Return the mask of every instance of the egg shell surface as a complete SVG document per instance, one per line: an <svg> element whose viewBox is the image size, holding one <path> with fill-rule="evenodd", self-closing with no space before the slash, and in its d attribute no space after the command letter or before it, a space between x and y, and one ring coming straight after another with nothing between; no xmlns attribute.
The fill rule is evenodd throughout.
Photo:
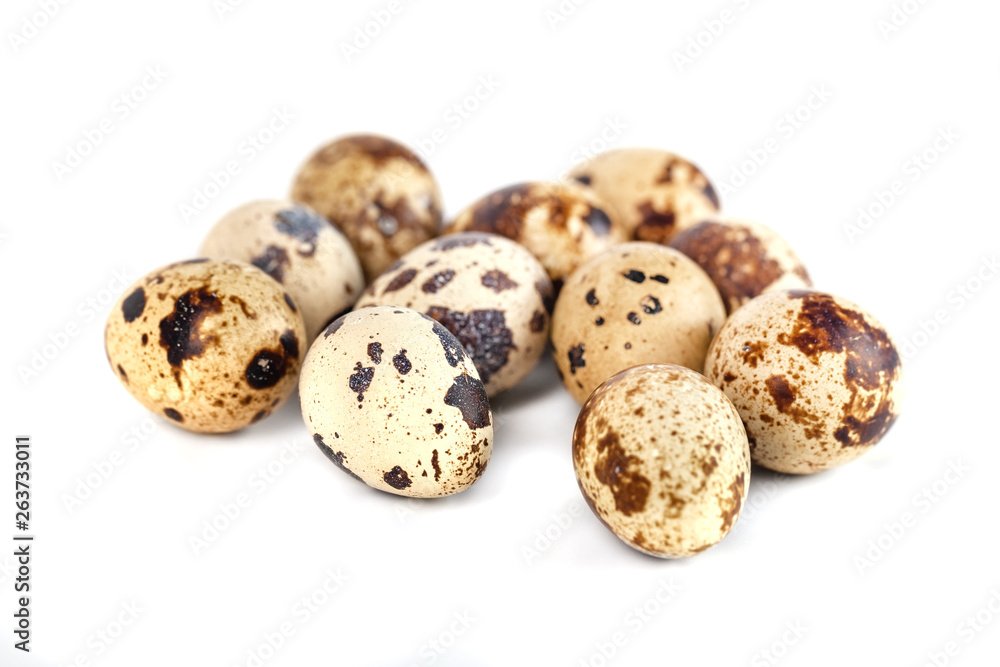
<svg viewBox="0 0 1000 667"><path fill-rule="evenodd" d="M347 236L360 260L367 280L375 278L403 254L438 234L442 221L441 195L436 181L428 168L413 151L392 139L371 135L351 135L332 142L319 150L300 168L291 190L291 199L310 206L328 219Z"/></svg>
<svg viewBox="0 0 1000 667"><path fill-rule="evenodd" d="M670 152L651 148L623 148L600 153L572 170L568 176L595 193L599 198L610 206L630 239L666 244L678 233L717 213L720 207L718 197L707 176L691 162Z"/></svg>
<svg viewBox="0 0 1000 667"><path fill-rule="evenodd" d="M581 403L607 378L628 367L653 363L670 363L701 370L709 344L725 320L725 309L719 293L707 275L691 260L678 251L658 244L633 242L616 246L595 258L572 274L566 282L557 300L552 321L551 341L557 366L567 389Z"/></svg>
<svg viewBox="0 0 1000 667"><path fill-rule="evenodd" d="M108 360L124 387L145 407L188 430L200 432L226 432L238 430L273 413L294 390L305 351L305 331L302 317L288 293L261 269L239 262L200 259L172 264L147 274L126 290L109 313L105 331L105 343Z"/></svg>
<svg viewBox="0 0 1000 667"><path fill-rule="evenodd" d="M303 418L318 447L338 468L372 487L392 494L426 498L450 495L468 489L484 472L492 451L493 437L492 416L487 395L472 361L455 337L442 325L422 314L403 307L381 306L356 310L336 320L315 340L307 355L300 381L300 399Z"/></svg>
<svg viewBox="0 0 1000 667"><path fill-rule="evenodd" d="M573 462L580 489L593 512L615 535L634 548L651 555L667 558L687 557L705 550L725 538L737 520L750 487L750 459L748 441L738 413L727 398L698 372L670 364L637 366L617 374L602 384L586 402L578 418L573 437Z"/></svg>
<svg viewBox="0 0 1000 667"><path fill-rule="evenodd" d="M744 422L749 437L753 461L763 466L784 473L813 473L850 462L873 448L898 418L903 392L901 359L894 344L881 322L852 302L817 290L789 290L763 294L736 311L715 338L706 359L705 375L733 401Z"/></svg>

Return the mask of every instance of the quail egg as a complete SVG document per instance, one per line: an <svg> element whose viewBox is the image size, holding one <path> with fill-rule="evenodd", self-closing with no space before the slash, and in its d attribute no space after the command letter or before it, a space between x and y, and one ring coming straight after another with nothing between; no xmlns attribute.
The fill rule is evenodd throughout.
<svg viewBox="0 0 1000 667"><path fill-rule="evenodd" d="M353 135L339 139L320 149L301 168L292 187L291 198L312 207L344 232L359 257L367 280L373 279L405 253L438 234L442 219L441 197L437 183L427 167L413 151L391 139L369 135Z"/></svg>
<svg viewBox="0 0 1000 667"><path fill-rule="evenodd" d="M172 264L148 274L126 290L109 314L104 338L109 363L125 388L144 406L188 430L200 432L233 432L270 414L285 401L295 387L304 349L304 323L294 301L280 285L257 267L237 262L198 259Z"/></svg>
<svg viewBox="0 0 1000 667"><path fill-rule="evenodd" d="M624 148L601 153L571 170L569 177L591 190L612 208L631 239L667 244L675 234L696 224L719 211L719 202L716 192L705 174L689 161L672 153L652 148Z"/></svg>
<svg viewBox="0 0 1000 667"><path fill-rule="evenodd" d="M493 440L492 416L486 392L473 363L455 337L439 323L418 312L402 307L382 306L358 309L334 321L313 343L307 354L300 381L300 398L303 418L318 447L338 468L374 488L394 494L415 497L439 497L463 491L480 478L490 458Z"/></svg>
<svg viewBox="0 0 1000 667"><path fill-rule="evenodd" d="M762 466L785 473L812 473L852 461L873 447L886 434L898 416L902 396L901 363L897 349L883 326L870 314L845 299L818 291L790 290L763 294L746 304L731 316L709 348L704 372L731 399L746 425L753 460Z"/></svg>
<svg viewBox="0 0 1000 667"><path fill-rule="evenodd" d="M747 437L737 412L726 396L696 371L668 364L638 366L618 373L600 385L585 404L577 420L573 438L573 462L580 489L593 512L620 539L642 552L664 558L686 557L700 552L723 540L736 522L750 487L750 458Z"/></svg>
<svg viewBox="0 0 1000 667"><path fill-rule="evenodd" d="M555 358L561 377L572 395L582 403L595 388L612 375L631 366L653 363L670 363L701 370L710 341L725 321L725 309L719 293L705 272L679 251L653 243L632 242L616 246L588 262L568 278L557 300L552 319L551 339Z"/></svg>

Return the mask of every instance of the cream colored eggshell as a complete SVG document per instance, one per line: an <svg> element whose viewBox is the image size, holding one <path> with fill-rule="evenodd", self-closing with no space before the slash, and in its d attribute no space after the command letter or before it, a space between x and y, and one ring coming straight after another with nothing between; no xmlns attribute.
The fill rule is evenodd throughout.
<svg viewBox="0 0 1000 667"><path fill-rule="evenodd" d="M558 183L532 182L510 186L487 195L461 212L443 233L448 234L469 231L483 232L501 235L521 244L534 254L545 268L553 281L557 283L589 259L615 244L628 240L627 235L604 205L593 195L578 187Z"/></svg>
<svg viewBox="0 0 1000 667"><path fill-rule="evenodd" d="M634 242L616 246L595 258L572 274L562 288L553 313L551 337L555 359L564 383L574 397L582 403L595 388L612 375L631 366L653 363L671 363L695 369L703 368L706 352L713 336L725 321L725 309L719 293L707 275L691 260L676 250L658 244Z"/></svg>
<svg viewBox="0 0 1000 667"><path fill-rule="evenodd" d="M497 235L469 232L429 241L405 255L392 268L369 285L356 306L399 305L420 311L439 321L457 337L473 360L490 397L513 386L534 368L546 346L553 289L545 270L528 250L519 244Z"/></svg>
<svg viewBox="0 0 1000 667"><path fill-rule="evenodd" d="M407 308L381 306L356 310L336 320L314 342L306 357L300 382L300 400L304 420L318 447L340 468L374 488L394 494L416 497L437 497L457 493L471 486L484 472L492 451L493 437L492 418L486 393L472 362L453 335L432 319Z"/></svg>
<svg viewBox="0 0 1000 667"><path fill-rule="evenodd" d="M236 260L253 264L284 285L302 313L305 322L308 342L312 340L327 323L352 307L364 287L364 279L360 264L347 238L327 220L309 208L287 201L252 201L231 211L218 221L203 241L200 253L205 257Z"/></svg>
<svg viewBox="0 0 1000 667"><path fill-rule="evenodd" d="M658 557L686 557L700 552L723 540L738 519L750 484L750 455L746 435L737 412L724 394L698 373L675 365L644 365L621 372L604 382L585 403L576 423L573 439L573 460L579 487L594 513L618 537L636 549Z"/></svg>
<svg viewBox="0 0 1000 667"><path fill-rule="evenodd" d="M706 361L705 374L730 397L745 423L755 463L785 473L812 473L849 462L872 448L886 434L898 415L902 397L901 360L890 337L876 318L849 301L817 291L795 290L767 293L749 302L732 315L711 345Z"/></svg>
<svg viewBox="0 0 1000 667"><path fill-rule="evenodd" d="M718 198L707 176L688 160L666 151L648 148L623 148L601 153L571 170L569 176L592 191L612 208L631 239L666 244L677 233L702 221L720 210Z"/></svg>
<svg viewBox="0 0 1000 667"><path fill-rule="evenodd" d="M711 278L722 295L729 314L756 296L769 291L807 288L813 285L805 266L788 243L774 231L762 224L746 220L723 216L717 216L678 233L669 245L682 252L696 262Z"/></svg>
<svg viewBox="0 0 1000 667"><path fill-rule="evenodd" d="M436 181L428 168L413 151L392 139L369 135L352 135L337 140L319 149L301 168L292 186L291 199L310 206L327 218L347 236L361 262L367 280L372 280L405 253L438 234L442 219L441 196Z"/></svg>
<svg viewBox="0 0 1000 667"><path fill-rule="evenodd" d="M305 346L305 332L302 317L280 285L261 270L239 262L205 260L175 263L149 273L127 289L111 310L104 333L108 361L126 389L149 410L169 418L184 429L200 432L230 432L262 419L279 407L295 388Z"/></svg>

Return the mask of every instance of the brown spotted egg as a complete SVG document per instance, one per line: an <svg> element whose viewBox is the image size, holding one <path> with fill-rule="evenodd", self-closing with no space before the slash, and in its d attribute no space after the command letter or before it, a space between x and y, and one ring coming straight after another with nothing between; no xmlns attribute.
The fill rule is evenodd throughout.
<svg viewBox="0 0 1000 667"><path fill-rule="evenodd" d="M791 290L763 294L733 313L714 341L706 359L705 371L710 380L724 391L739 411L748 433L753 461L765 467L785 473L812 473L849 462L872 448L885 434L897 418L902 397L901 362L897 350L883 326L873 316L847 300L817 291Z"/></svg>
<svg viewBox="0 0 1000 667"><path fill-rule="evenodd" d="M318 447L338 468L378 490L411 497L437 497L457 493L471 486L484 472L492 450L493 437L492 418L486 391L472 362L457 339L439 323L422 314L406 308L382 306L358 309L334 321L314 342L306 356L300 381L300 400L304 420Z"/></svg>
<svg viewBox="0 0 1000 667"><path fill-rule="evenodd" d="M467 231L486 232L504 236L523 245L537 257L557 287L566 276L590 258L615 244L627 240L625 233L615 222L604 205L583 189L558 183L532 182L511 186L487 195L458 215L443 233L448 234Z"/></svg>
<svg viewBox="0 0 1000 667"><path fill-rule="evenodd" d="M301 311L306 327L307 340L311 341L323 327L352 306L364 287L364 279L360 265L346 237L327 220L309 208L286 201L256 201L239 206L219 220L206 237L201 247L201 256L242 261L257 266L283 285Z"/></svg>
<svg viewBox="0 0 1000 667"><path fill-rule="evenodd" d="M573 437L573 460L579 487L593 512L617 537L638 550L659 557L671 558L691 556L716 544L730 532L741 511L750 483L750 457L747 437L737 412L726 396L697 372L670 364L637 366L616 374L601 385L586 402L578 418Z"/></svg>
<svg viewBox="0 0 1000 667"><path fill-rule="evenodd" d="M551 337L555 359L562 379L572 395L582 403L595 388L615 373L639 364L670 363L701 370L710 341L725 321L725 309L719 293L707 275L694 262L678 251L658 244L633 242L616 246L587 263L568 278L557 300L552 319Z"/></svg>
<svg viewBox="0 0 1000 667"><path fill-rule="evenodd" d="M304 324L294 302L278 283L256 267L238 262L199 259L169 265L146 275L129 288L111 310L106 324L105 343L109 363L125 388L148 409L166 417L185 429L200 432L231 432L262 419L279 407L295 388L304 350Z"/></svg>
<svg viewBox="0 0 1000 667"><path fill-rule="evenodd" d="M629 239L666 244L679 232L696 224L719 211L719 200L713 187L704 173L686 159L662 150L647 148L624 148L601 153L571 170L569 177L591 190L614 210Z"/></svg>
<svg viewBox="0 0 1000 667"><path fill-rule="evenodd" d="M353 135L336 140L318 151L302 166L292 187L291 198L312 207L344 232L358 255L368 281L378 276L400 256L438 234L442 219L441 197L436 181L427 167L413 151L391 139L369 135Z"/></svg>
<svg viewBox="0 0 1000 667"><path fill-rule="evenodd" d="M770 228L755 222L720 216L700 223L681 232L669 244L695 261L711 278L721 293L729 314L753 298L765 292L786 289L811 287L812 283L804 265L789 244Z"/></svg>
<svg viewBox="0 0 1000 667"><path fill-rule="evenodd" d="M369 285L356 306L401 305L423 312L442 324L459 340L474 363L490 397L513 386L534 368L547 344L553 292L551 283L544 269L528 250L511 240L492 234L465 232L429 241L402 257L395 266Z"/></svg>

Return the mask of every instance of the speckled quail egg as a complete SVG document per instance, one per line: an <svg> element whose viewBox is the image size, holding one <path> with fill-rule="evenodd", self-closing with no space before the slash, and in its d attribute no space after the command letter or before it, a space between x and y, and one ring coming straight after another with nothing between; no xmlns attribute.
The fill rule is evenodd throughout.
<svg viewBox="0 0 1000 667"><path fill-rule="evenodd" d="M565 277L588 259L617 243L628 240L625 233L602 204L592 195L580 188L558 183L534 182L514 185L489 194L463 211L445 230L445 234L467 231L487 232L507 237L523 245L539 259L558 289Z"/></svg>
<svg viewBox="0 0 1000 667"><path fill-rule="evenodd" d="M551 341L560 375L572 395L582 403L595 388L612 375L631 366L653 363L670 363L701 370L710 341L725 321L725 309L719 293L707 275L693 261L674 249L651 243L633 242L616 246L590 261L570 276L558 297L552 319Z"/></svg>
<svg viewBox="0 0 1000 667"><path fill-rule="evenodd" d="M441 197L437 183L428 168L413 151L391 139L369 135L351 135L332 142L315 153L301 168L292 187L291 198L312 207L343 231L350 241L361 262L367 281L379 275L398 258L421 243L437 235L442 221Z"/></svg>
<svg viewBox="0 0 1000 667"><path fill-rule="evenodd" d="M571 170L570 177L590 189L612 208L631 239L667 244L675 234L704 220L719 211L719 200L713 187L705 174L689 161L672 153L652 148L624 148L601 153Z"/></svg>
<svg viewBox="0 0 1000 667"><path fill-rule="evenodd" d="M437 497L457 493L471 486L483 473L490 457L493 440L492 417L486 391L472 362L457 339L439 323L418 312L400 307L380 306L356 310L334 321L314 342L307 355L300 380L300 398L303 418L318 447L337 467L377 490L412 497Z"/></svg>
<svg viewBox="0 0 1000 667"><path fill-rule="evenodd" d="M200 432L231 432L263 418L280 406L294 390L304 351L304 323L292 299L277 282L255 266L238 262L198 259L169 265L138 279L112 308L106 324L105 343L109 363L125 388L148 409L166 417L185 429Z"/></svg>
<svg viewBox="0 0 1000 667"><path fill-rule="evenodd" d="M346 237L327 220L309 208L286 201L256 201L239 206L219 220L206 237L201 247L201 255L210 258L236 260L250 263L263 270L284 286L302 313L305 322L307 340L311 341L323 327L352 306L364 287L364 280L360 265Z"/></svg>
<svg viewBox="0 0 1000 667"><path fill-rule="evenodd" d="M710 380L722 389L738 409L748 432L753 460L764 467L787 473L812 473L849 462L875 446L897 419L902 396L901 363L895 346L884 328L873 316L847 300L817 291L791 290L766 293L734 312L713 342L707 356L705 371Z"/></svg>
<svg viewBox="0 0 1000 667"><path fill-rule="evenodd" d="M618 373L600 385L585 404L577 420L573 441L573 460L579 486L592 511L619 539L647 554L668 558L691 556L719 543L735 525L750 486L750 456L747 438L738 413L725 395L698 373L682 367L667 364L638 366Z"/></svg>
<svg viewBox="0 0 1000 667"><path fill-rule="evenodd" d="M513 386L534 368L547 344L553 292L551 283L544 269L526 248L506 238L490 234L466 232L427 242L404 256L392 268L369 285L356 306L401 305L423 312L442 324L455 335L473 361L490 397Z"/></svg>
<svg viewBox="0 0 1000 667"><path fill-rule="evenodd" d="M711 278L719 290L730 313L761 293L775 290L811 287L812 283L804 265L788 243L773 230L756 222L721 216L700 223L677 234L669 244L694 260Z"/></svg>

